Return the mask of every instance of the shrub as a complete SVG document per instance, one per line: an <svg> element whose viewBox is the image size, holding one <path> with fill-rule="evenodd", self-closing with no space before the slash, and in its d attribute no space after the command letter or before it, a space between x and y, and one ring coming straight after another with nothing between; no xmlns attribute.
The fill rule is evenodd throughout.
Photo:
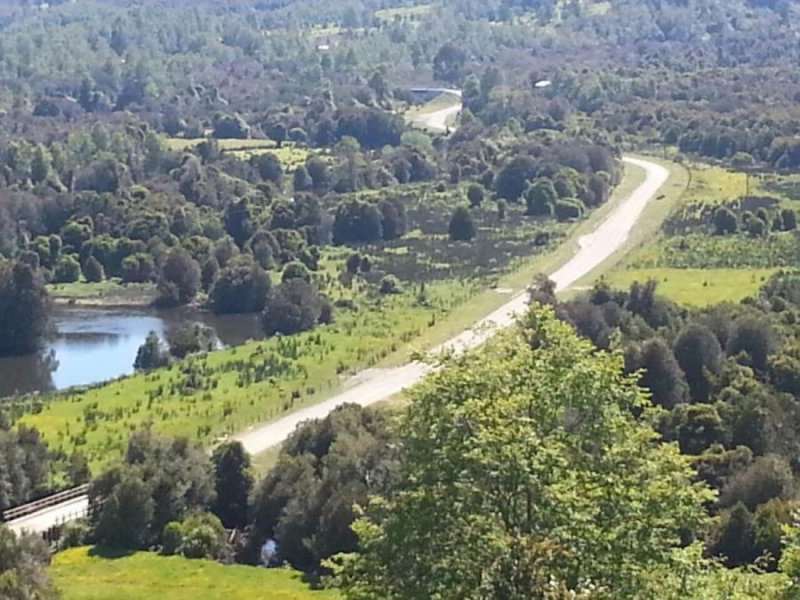
<svg viewBox="0 0 800 600"><path fill-rule="evenodd" d="M105 273L103 265L93 256L90 256L85 263L83 271L87 282L94 283L102 282L105 278Z"/></svg>
<svg viewBox="0 0 800 600"><path fill-rule="evenodd" d="M183 539L183 532L181 524L178 522L173 521L168 523L164 529L162 539L162 546L161 553L167 556L172 556L179 552Z"/></svg>
<svg viewBox="0 0 800 600"><path fill-rule="evenodd" d="M455 210L451 218L448 229L449 235L451 241L470 241L476 236L476 229L468 209L464 206L458 206Z"/></svg>
<svg viewBox="0 0 800 600"><path fill-rule="evenodd" d="M81 269L80 264L76 258L72 255L67 255L60 258L55 267L53 278L53 283L73 283L79 281L81 276Z"/></svg>
<svg viewBox="0 0 800 600"><path fill-rule="evenodd" d="M388 275L383 277L380 283L379 288L379 292L385 295L398 294L402 293L402 289L399 281L394 275Z"/></svg>
<svg viewBox="0 0 800 600"><path fill-rule="evenodd" d="M559 200L555 206L555 214L559 221L577 220L582 218L585 209L581 201L576 199L568 199L564 200Z"/></svg>

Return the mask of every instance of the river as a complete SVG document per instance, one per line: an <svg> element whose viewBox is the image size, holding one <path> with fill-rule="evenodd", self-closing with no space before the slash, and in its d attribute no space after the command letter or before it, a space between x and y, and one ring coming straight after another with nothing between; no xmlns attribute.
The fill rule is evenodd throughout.
<svg viewBox="0 0 800 600"><path fill-rule="evenodd" d="M262 335L258 314L220 316L189 309L162 310L119 308L114 309L59 307L54 310L52 317L55 332L48 342L44 351L36 355L0 359L0 398L20 393L47 392L106 381L132 373L137 350L151 331L156 331L163 339L170 331L186 325L203 324L211 328L219 347L239 345L251 339L260 339Z"/></svg>

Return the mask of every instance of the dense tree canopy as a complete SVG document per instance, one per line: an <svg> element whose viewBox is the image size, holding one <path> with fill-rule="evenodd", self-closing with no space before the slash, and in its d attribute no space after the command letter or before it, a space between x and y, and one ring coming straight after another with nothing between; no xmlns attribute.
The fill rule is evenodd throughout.
<svg viewBox="0 0 800 600"><path fill-rule="evenodd" d="M580 591L590 584L605 597L631 597L641 591L643 571L670 564L684 531L697 530L704 522L703 504L713 496L692 480L692 469L674 446L653 444L658 434L631 413L648 402L634 380L623 375L621 356L596 352L545 310L535 310L514 334L486 351L453 361L413 393L414 402L400 429L404 457L400 482L381 502L373 501L367 515L356 524L362 551L345 562L343 581L349 597L472 597L475 589L490 597L543 597L547 590ZM666 487L650 476L656 471L673 483Z"/></svg>

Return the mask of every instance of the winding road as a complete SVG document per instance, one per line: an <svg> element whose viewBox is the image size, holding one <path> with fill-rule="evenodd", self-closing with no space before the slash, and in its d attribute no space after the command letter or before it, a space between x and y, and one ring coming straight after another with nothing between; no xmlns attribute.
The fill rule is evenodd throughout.
<svg viewBox="0 0 800 600"><path fill-rule="evenodd" d="M438 88L419 88L411 91L418 92L437 93L441 96L449 96L453 97L454 101L452 105L436 111L417 114L410 119L416 126L437 133L443 133L448 131L448 120L452 117L457 115L462 111L463 103L461 102L462 94L461 90Z"/></svg>
<svg viewBox="0 0 800 600"><path fill-rule="evenodd" d="M669 176L669 170L657 164L632 157L623 157L625 163L645 170L645 181L626 198L618 203L592 233L580 239L578 251L562 266L550 275L558 291L563 291L588 274L622 248L649 201L654 198ZM356 377L348 389L321 403L299 410L273 422L258 426L234 436L252 454L259 454L282 443L300 423L310 419L322 418L342 404L354 403L366 406L385 400L416 384L434 368L430 364L419 362L412 362L396 368L367 370ZM433 349L433 354L445 351L462 352L479 346L500 329L508 326L527 308L527 293L521 290L503 306L451 340ZM18 532L25 530L36 533L47 530L52 526L70 519L76 512L85 511L88 502L85 496L68 501L69 505L56 505L8 523L11 529Z"/></svg>

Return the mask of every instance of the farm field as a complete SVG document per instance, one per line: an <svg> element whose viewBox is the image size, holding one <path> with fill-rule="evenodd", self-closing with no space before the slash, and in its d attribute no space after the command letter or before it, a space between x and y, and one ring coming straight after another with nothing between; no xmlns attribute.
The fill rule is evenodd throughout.
<svg viewBox="0 0 800 600"><path fill-rule="evenodd" d="M131 306L150 305L156 296L155 286L151 284L122 284L118 281L109 279L103 282L95 283L72 283L52 284L48 285L48 292L56 303L66 303L90 306Z"/></svg>
<svg viewBox="0 0 800 600"><path fill-rule="evenodd" d="M651 279L658 282L658 293L680 304L701 307L726 302L738 302L742 299L756 295L775 269L633 269L613 272L607 279L612 286L626 289L634 282L644 282Z"/></svg>
<svg viewBox="0 0 800 600"><path fill-rule="evenodd" d="M56 584L62 593L64 600L139 600L158 597L173 600L250 600L254 598L269 598L273 600L332 600L340 597L332 591L313 591L302 581L300 573L287 569L266 569L242 566L228 566L205 560L191 560L180 557L167 557L144 552L104 556L100 553L94 554L92 548L82 547L59 553L54 558L52 572Z"/></svg>
<svg viewBox="0 0 800 600"><path fill-rule="evenodd" d="M737 302L756 293L775 270L795 266L800 248L800 238L796 230L779 222L787 210L793 213L798 203L794 176L751 176L748 188L746 174L736 171L699 163L691 163L685 189L671 206L660 228L620 262L607 279L616 286L627 287L634 281L656 280L659 284L659 291L679 303L691 306L703 306L725 301ZM715 213L727 208L738 222L735 231L720 233L713 222ZM755 234L747 223L748 215L760 215L759 219L766 219L762 230ZM749 188L751 196L742 199Z"/></svg>

